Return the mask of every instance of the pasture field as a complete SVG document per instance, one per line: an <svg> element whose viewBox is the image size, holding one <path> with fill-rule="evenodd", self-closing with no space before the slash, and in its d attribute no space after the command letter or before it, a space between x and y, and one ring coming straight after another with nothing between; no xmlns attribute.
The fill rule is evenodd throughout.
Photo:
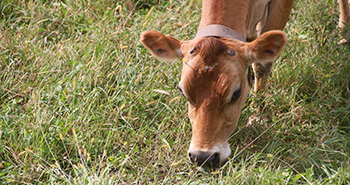
<svg viewBox="0 0 350 185"><path fill-rule="evenodd" d="M75 1L71 0L45 1L1 0L0 5L0 184L255 184L350 184L350 50L348 46L336 44L341 38L341 33L337 27L339 11L335 0L308 0L296 1L291 17L285 30L288 40L286 47L275 63L269 81L265 103L266 109L262 116L269 116L270 120L262 124L246 125L248 118L256 113L251 104L253 97L252 92L244 109L237 129L230 140L233 155L223 167L211 170L199 168L189 162L187 155L191 134L191 128L187 114L186 101L176 89L180 76L181 62L167 63L156 60L139 42L140 32L147 30L156 30L183 40L194 38L200 18L201 1L195 0L164 1L90 0Z"/></svg>

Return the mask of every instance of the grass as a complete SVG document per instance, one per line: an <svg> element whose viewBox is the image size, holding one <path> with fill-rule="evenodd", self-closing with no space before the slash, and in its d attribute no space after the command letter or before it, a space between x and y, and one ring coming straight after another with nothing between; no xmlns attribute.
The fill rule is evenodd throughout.
<svg viewBox="0 0 350 185"><path fill-rule="evenodd" d="M337 28L338 8L334 1L325 0L317 1L313 0L297 1L285 31L288 37L288 44L274 66L269 82L265 103L267 110L263 113L271 116L272 122L266 125L245 126L246 121L255 111L249 104L254 98L250 96L239 122L239 126L230 141L234 154L230 161L221 168L213 170L203 170L190 163L186 156L190 138L191 129L187 115L186 101L182 98L175 88L180 78L181 63L168 64L156 61L139 42L140 32L147 30L157 30L183 40L193 38L200 18L200 2L196 1L76 1L23 1L5 0L0 2L0 173L0 182L7 184L209 184L350 184L350 78L349 47L337 44L342 34Z"/></svg>

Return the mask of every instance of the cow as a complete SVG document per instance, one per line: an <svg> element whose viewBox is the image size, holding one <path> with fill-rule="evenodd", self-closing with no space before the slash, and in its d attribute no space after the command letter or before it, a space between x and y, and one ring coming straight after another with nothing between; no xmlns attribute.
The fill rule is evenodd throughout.
<svg viewBox="0 0 350 185"><path fill-rule="evenodd" d="M251 65L254 75L254 86L253 91L257 94L263 92L274 61L280 54L287 41L286 34L282 31L290 15L294 0L203 0L201 18L195 38L191 40L181 41L171 36L154 31L146 31L141 34L141 42L152 54L161 60L167 61L182 60L183 67L181 74L181 79L178 85L178 89L188 102L188 114L192 128L192 135L188 155L190 161L200 166L217 167L227 160L232 152L227 141L235 129L248 95L249 85L247 72Z"/></svg>

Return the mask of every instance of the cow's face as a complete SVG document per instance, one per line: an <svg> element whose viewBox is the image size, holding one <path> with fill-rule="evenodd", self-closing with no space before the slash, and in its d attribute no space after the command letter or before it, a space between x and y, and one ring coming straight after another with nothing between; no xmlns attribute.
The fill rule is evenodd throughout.
<svg viewBox="0 0 350 185"><path fill-rule="evenodd" d="M165 36L160 33L152 31L148 31L141 34L141 42L157 57L164 60L173 60L177 58L182 59L183 67L179 84L178 89L188 101L188 112L192 127L192 137L190 147L188 153L190 160L200 165L211 166L216 166L227 160L231 152L228 142L229 137L236 128L238 120L247 97L249 85L248 85L246 72L249 65L253 62L262 63L273 60L279 55L286 42L286 38L284 33L280 31L274 31L265 33L252 43L246 43L235 40L220 38L208 37L187 41L181 42L169 36Z"/></svg>

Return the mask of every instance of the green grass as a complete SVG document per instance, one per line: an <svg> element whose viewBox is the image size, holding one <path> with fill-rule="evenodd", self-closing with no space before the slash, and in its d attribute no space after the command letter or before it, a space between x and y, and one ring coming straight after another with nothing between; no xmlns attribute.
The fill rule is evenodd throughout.
<svg viewBox="0 0 350 185"><path fill-rule="evenodd" d="M213 170L203 170L190 163L186 156L191 134L186 103L175 88L180 78L181 63L168 64L156 60L139 42L140 32L147 30L157 30L183 40L193 38L200 18L200 1L194 1L74 1L25 1L5 0L0 3L0 182L6 184L192 184L350 184L350 72L349 47L337 44L342 33L337 29L338 7L334 1L314 0L297 1L285 31L288 37L288 44L275 64L269 80L265 104L267 108L265 114L271 116L272 122L265 125L246 126L246 121L256 111L249 105L254 96L250 96L237 128L230 141L234 156L221 168Z"/></svg>

